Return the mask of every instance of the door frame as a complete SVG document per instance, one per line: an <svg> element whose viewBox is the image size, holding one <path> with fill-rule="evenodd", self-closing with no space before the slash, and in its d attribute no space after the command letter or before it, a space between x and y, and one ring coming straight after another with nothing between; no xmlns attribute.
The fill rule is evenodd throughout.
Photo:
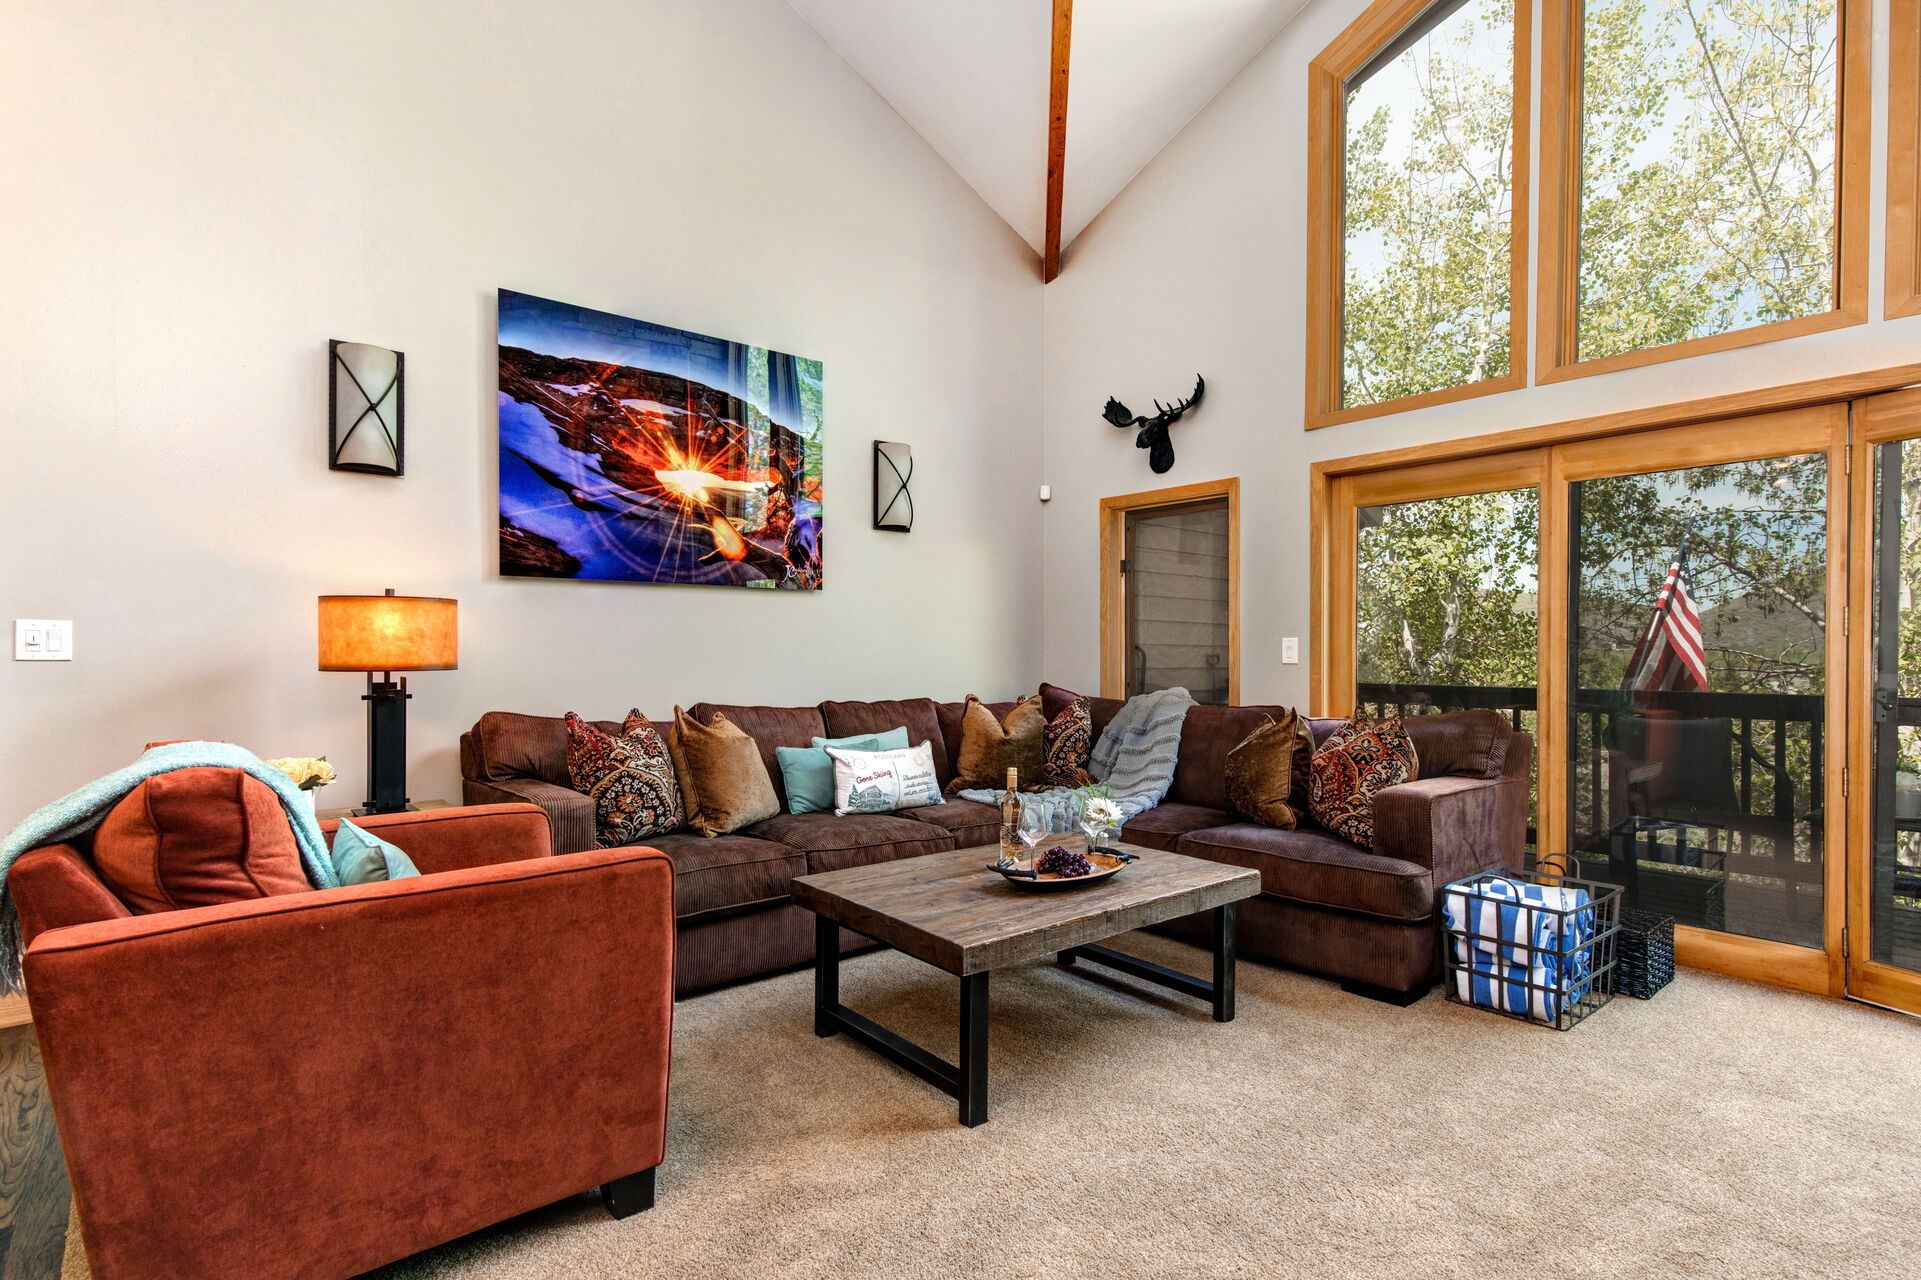
<svg viewBox="0 0 1921 1280"><path fill-rule="evenodd" d="M1850 736L1849 579L1853 508L1849 487L1859 469L1852 465L1847 394L1822 402L1806 383L1776 390L1773 402L1759 392L1676 406L1665 423L1642 414L1616 415L1487 438L1485 445L1533 443L1534 449L1468 451L1473 441L1451 441L1439 447L1443 461L1425 461L1406 450L1314 464L1312 471L1311 711L1322 716L1350 715L1353 705L1356 538L1353 513L1367 505L1539 485L1541 526L1537 621L1537 749L1540 807L1537 845L1542 855L1567 852L1569 834L1566 699L1571 481L1616 474L1635 474L1789 453L1826 452L1828 465L1826 616L1841 612L1843 627L1827 634L1825 740L1843 748L1829 753L1821 786L1825 813L1841 816L1823 828L1823 950L1677 925L1675 946L1680 963L1799 990L1839 996L1847 993L1844 948L1850 866L1857 844L1837 759L1856 749ZM1880 374L1914 382L1914 366ZM1921 430L1921 392L1917 392L1913 410Z"/></svg>
<svg viewBox="0 0 1921 1280"><path fill-rule="evenodd" d="M1229 595L1228 704L1240 704L1240 478L1229 478L1103 498L1099 509L1100 601L1100 696L1115 699L1126 697L1126 583L1120 567L1125 547L1126 521L1130 513L1225 499L1228 515L1228 589Z"/></svg>
<svg viewBox="0 0 1921 1280"><path fill-rule="evenodd" d="M1850 538L1863 551L1850 573L1848 615L1862 619L1862 627L1850 630L1848 704L1853 711L1847 740L1848 810L1848 888L1842 947L1847 993L1862 1000L1911 1013L1921 1013L1921 973L1872 960L1870 929L1873 893L1873 699L1875 671L1875 635L1872 588L1878 552L1874 537L1874 451L1882 444L1921 437L1921 389L1908 389L1854 401L1854 429L1850 458Z"/></svg>

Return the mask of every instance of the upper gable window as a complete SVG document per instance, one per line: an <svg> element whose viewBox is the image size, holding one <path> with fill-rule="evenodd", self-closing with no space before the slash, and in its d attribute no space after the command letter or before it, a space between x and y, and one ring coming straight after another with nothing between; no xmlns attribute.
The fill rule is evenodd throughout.
<svg viewBox="0 0 1921 1280"><path fill-rule="evenodd" d="M1562 294L1543 311L1558 328L1550 364L1610 368L1777 337L1842 321L1848 290L1844 224L1844 191L1844 83L1850 40L1845 11L1855 0L1562 0L1569 5L1565 65L1558 68L1570 107L1559 154L1576 179L1564 187L1576 206L1559 248Z"/></svg>
<svg viewBox="0 0 1921 1280"><path fill-rule="evenodd" d="M1326 308L1311 321L1323 330L1310 372L1309 425L1518 385L1523 373L1524 310L1517 285L1524 275L1526 88L1514 58L1518 22L1525 36L1526 13L1511 0L1443 0L1428 4L1383 0L1315 62L1319 178L1332 224L1322 228Z"/></svg>

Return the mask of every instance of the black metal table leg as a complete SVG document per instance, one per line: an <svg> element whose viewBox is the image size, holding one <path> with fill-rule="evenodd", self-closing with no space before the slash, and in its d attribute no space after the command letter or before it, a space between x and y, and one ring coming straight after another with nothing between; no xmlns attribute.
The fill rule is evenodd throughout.
<svg viewBox="0 0 1921 1280"><path fill-rule="evenodd" d="M1230 902L1213 910L1213 972L1212 1011L1215 1022L1231 1022L1235 1015L1235 991L1236 957L1235 926L1237 903Z"/></svg>
<svg viewBox="0 0 1921 1280"><path fill-rule="evenodd" d="M839 1008L839 925L823 916L816 916L815 1014L815 1034L820 1037L829 1037L838 1033L841 1028L833 1013Z"/></svg>
<svg viewBox="0 0 1921 1280"><path fill-rule="evenodd" d="M960 1000L960 1056L957 1093L959 1122L964 1126L976 1127L988 1119L988 1035L989 973L981 972L962 977Z"/></svg>

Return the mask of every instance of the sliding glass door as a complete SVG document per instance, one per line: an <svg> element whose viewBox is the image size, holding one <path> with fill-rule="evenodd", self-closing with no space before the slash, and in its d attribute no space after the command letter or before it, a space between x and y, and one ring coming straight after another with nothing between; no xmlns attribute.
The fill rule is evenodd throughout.
<svg viewBox="0 0 1921 1280"><path fill-rule="evenodd" d="M1327 484L1326 558L1323 711L1495 708L1537 735L1536 849L1577 856L1586 875L1625 886L1628 905L1674 918L1683 962L1814 991L1841 991L1845 822L1839 768L1847 740L1848 406L1836 405L1550 446L1533 451L1335 477Z"/></svg>
<svg viewBox="0 0 1921 1280"><path fill-rule="evenodd" d="M1696 948L1727 956L1726 939L1756 940L1806 950L1782 953L1788 963L1811 967L1826 944L1829 804L1825 786L1830 714L1830 589L1830 452L1844 442L1845 410L1799 413L1731 429L1698 429L1571 448L1565 454L1568 571L1566 812L1569 847L1595 877L1625 886L1627 906L1675 918Z"/></svg>
<svg viewBox="0 0 1921 1280"><path fill-rule="evenodd" d="M1848 762L1853 833L1846 949L1849 993L1892 1007L1921 1013L1921 437L1921 392L1902 392L1862 402L1852 468L1856 536L1864 547L1853 576L1853 614L1864 621L1852 647L1857 714Z"/></svg>

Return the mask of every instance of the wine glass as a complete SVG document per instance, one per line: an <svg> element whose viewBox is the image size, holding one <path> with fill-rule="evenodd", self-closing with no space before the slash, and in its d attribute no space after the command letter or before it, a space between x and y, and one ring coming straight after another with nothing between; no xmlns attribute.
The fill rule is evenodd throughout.
<svg viewBox="0 0 1921 1280"><path fill-rule="evenodd" d="M1052 835L1051 824L1043 806L1036 804L1023 805L1018 828L1019 837L1027 847L1029 867L1038 873L1038 866L1035 849Z"/></svg>

